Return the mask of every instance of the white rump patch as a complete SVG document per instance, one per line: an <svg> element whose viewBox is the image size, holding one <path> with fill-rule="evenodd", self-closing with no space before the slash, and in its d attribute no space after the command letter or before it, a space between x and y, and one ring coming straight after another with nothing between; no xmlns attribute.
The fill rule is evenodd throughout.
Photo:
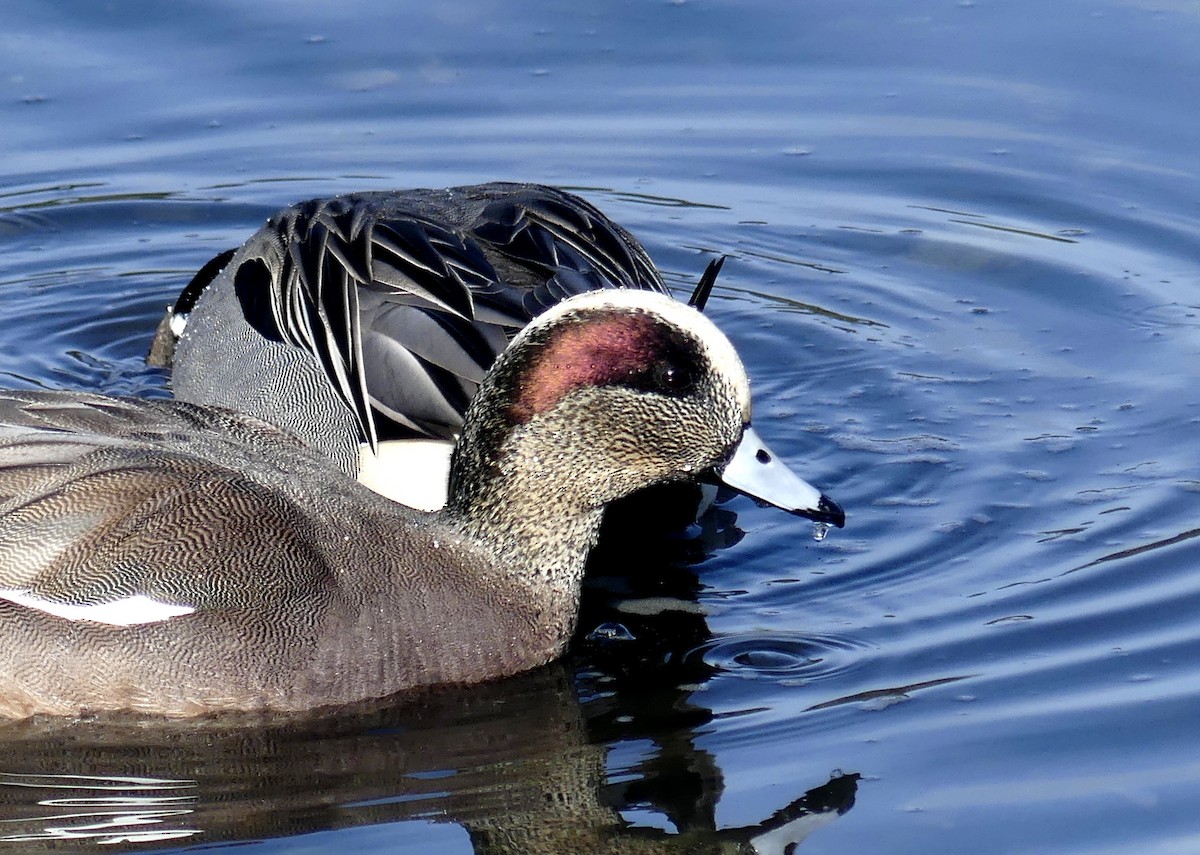
<svg viewBox="0 0 1200 855"><path fill-rule="evenodd" d="M454 446L450 441L427 439L384 441L378 444L379 454L372 454L369 445L360 445L358 482L387 498L418 510L432 511L444 507L447 496L450 457Z"/></svg>
<svg viewBox="0 0 1200 855"><path fill-rule="evenodd" d="M16 604L41 611L62 618L73 621L85 620L119 626L129 626L159 622L194 612L194 607L162 602L142 595L136 595L105 603L82 605L49 601L18 589L0 589L0 597Z"/></svg>

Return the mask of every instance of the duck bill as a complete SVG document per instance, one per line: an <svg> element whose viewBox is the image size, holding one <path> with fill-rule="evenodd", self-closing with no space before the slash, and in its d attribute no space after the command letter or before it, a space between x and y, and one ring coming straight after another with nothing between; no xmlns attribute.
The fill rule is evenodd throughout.
<svg viewBox="0 0 1200 855"><path fill-rule="evenodd" d="M845 523L845 513L839 505L788 469L765 444L753 429L747 424L741 439L728 463L718 473L720 480L728 486L750 497L780 508L794 514L841 528Z"/></svg>

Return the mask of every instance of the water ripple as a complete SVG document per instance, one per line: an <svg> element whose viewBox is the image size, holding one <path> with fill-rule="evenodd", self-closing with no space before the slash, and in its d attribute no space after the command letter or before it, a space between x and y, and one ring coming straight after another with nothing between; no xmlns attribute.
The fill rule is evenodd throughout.
<svg viewBox="0 0 1200 855"><path fill-rule="evenodd" d="M195 787L196 781L145 777L0 773L0 787L16 787L48 791L28 816L5 816L0 831L0 842L89 841L97 845L142 844L175 840L199 834L199 830L188 823L197 799L189 793L177 794Z"/></svg>
<svg viewBox="0 0 1200 855"><path fill-rule="evenodd" d="M685 660L699 658L707 665L725 674L745 679L773 681L781 685L796 686L837 678L860 667L867 659L861 654L870 647L858 640L842 636L775 632L750 632L714 638L685 653Z"/></svg>

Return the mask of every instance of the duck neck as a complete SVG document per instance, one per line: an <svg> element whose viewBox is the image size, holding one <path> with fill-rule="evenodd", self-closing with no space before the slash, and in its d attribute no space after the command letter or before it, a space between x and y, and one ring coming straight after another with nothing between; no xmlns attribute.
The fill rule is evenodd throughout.
<svg viewBox="0 0 1200 855"><path fill-rule="evenodd" d="M473 454L470 445L460 443L451 466L450 491L444 514L471 540L488 545L506 576L540 600L544 608L562 622L566 637L573 631L587 555L597 539L604 507L574 495L572 471L558 471L553 462L518 455L492 460Z"/></svg>

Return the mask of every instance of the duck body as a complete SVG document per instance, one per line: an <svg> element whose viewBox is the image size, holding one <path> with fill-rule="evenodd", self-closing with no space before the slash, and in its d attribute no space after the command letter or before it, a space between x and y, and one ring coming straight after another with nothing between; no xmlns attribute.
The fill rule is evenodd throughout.
<svg viewBox="0 0 1200 855"><path fill-rule="evenodd" d="M570 298L545 312L521 331L488 372L470 406L453 457L446 509L426 514L385 499L342 472L325 452L264 421L220 407L65 393L0 393L0 716L126 709L180 717L224 710L302 711L332 707L428 685L486 681L536 667L560 655L574 628L585 561L607 505L645 487L730 471L739 489L803 516L843 524L842 509L774 461L750 427L749 381L730 343L698 312L662 295L631 290L594 292Z"/></svg>
<svg viewBox="0 0 1200 855"><path fill-rule="evenodd" d="M0 488L7 500L0 527L0 665L0 715L73 714L89 709L135 709L180 716L225 709L294 710L341 704L433 683L472 683L523 670L554 658L572 611L521 585L487 544L465 537L452 519L425 515L384 499L341 475L324 456L265 423L227 411L181 404L62 393L11 393L1 398ZM37 463L13 465L14 459L36 457Z"/></svg>
<svg viewBox="0 0 1200 855"><path fill-rule="evenodd" d="M572 295L611 287L666 292L656 268L635 238L584 200L564 191L539 185L494 183L445 189L369 192L309 201L281 211L236 251L216 257L189 285L163 322L154 351L158 362L171 365L173 393L178 400L229 407L277 424L329 456L343 472L378 487L394 479L370 471L387 463L380 444L418 438L451 441L461 432L463 416L487 369L517 331L545 309ZM436 500L408 499L435 508L442 500L448 451L442 451ZM438 450L426 446L420 453L436 460Z"/></svg>

